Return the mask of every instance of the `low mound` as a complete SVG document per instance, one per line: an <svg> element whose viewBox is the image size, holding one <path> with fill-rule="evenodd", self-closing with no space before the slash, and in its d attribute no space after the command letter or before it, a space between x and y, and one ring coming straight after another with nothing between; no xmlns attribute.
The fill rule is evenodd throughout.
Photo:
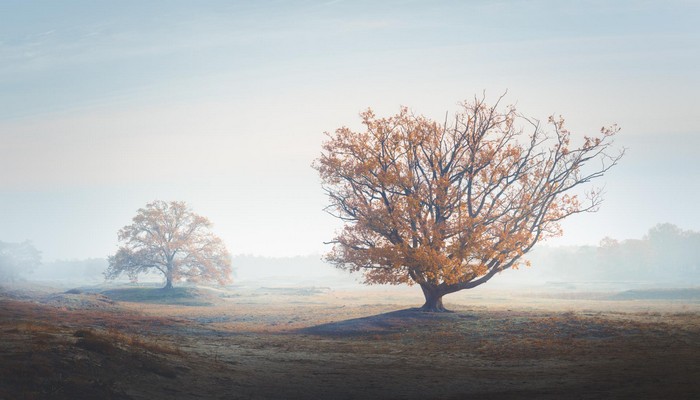
<svg viewBox="0 0 700 400"><path fill-rule="evenodd" d="M215 303L216 297L200 289L179 287L170 289L154 288L128 288L105 290L101 294L115 301L148 303L187 306L210 306Z"/></svg>

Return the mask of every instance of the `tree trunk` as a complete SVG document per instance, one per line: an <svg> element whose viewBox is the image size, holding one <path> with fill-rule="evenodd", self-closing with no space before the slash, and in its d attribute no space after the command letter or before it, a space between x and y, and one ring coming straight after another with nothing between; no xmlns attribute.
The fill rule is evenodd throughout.
<svg viewBox="0 0 700 400"><path fill-rule="evenodd" d="M173 282L172 274L172 270L170 269L168 269L165 275L166 279L166 284L163 288L163 290L168 290L173 288L172 280Z"/></svg>
<svg viewBox="0 0 700 400"><path fill-rule="evenodd" d="M428 284L421 284L422 291L425 297L425 303L420 309L421 311L428 312L451 312L443 306L442 299L445 293L439 290L436 286Z"/></svg>

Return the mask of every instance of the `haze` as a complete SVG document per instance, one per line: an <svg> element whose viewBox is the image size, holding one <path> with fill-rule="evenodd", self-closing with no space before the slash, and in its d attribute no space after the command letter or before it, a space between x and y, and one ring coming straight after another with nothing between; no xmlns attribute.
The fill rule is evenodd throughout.
<svg viewBox="0 0 700 400"><path fill-rule="evenodd" d="M600 213L573 217L564 224L565 236L549 244L596 244L604 237L639 238L657 223L668 222L689 230L700 231L700 165L694 152L700 147L700 117L695 109L700 91L699 8L695 2L581 2L565 4L553 1L451 2L428 3L408 1L375 2L313 1L237 3L223 2L32 2L0 3L0 242L30 241L43 253L43 260L103 258L117 249L117 230L129 222L138 208L155 199L187 201L197 213L209 217L233 254L289 256L323 253L339 223L321 210L327 203L311 161L319 155L323 134L344 125L358 127L358 113L370 106L380 115L395 113L402 104L436 119L455 111L458 103L484 91L491 99L507 90L506 102L515 103L524 114L544 120L550 114L564 115L573 133L583 135L615 122L623 128L616 143L630 150L618 167L604 178L607 196Z"/></svg>

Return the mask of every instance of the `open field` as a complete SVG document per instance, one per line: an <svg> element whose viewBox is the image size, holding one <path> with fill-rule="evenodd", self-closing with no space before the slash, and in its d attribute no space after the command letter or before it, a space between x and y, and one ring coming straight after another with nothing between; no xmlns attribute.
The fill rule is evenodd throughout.
<svg viewBox="0 0 700 400"><path fill-rule="evenodd" d="M544 295L540 293L466 292L446 297L446 304L454 313L428 314L410 310L422 300L417 289L331 290L327 288L238 288L223 290L180 289L166 298L150 288L68 293L5 291L0 297L0 399L70 399L74 398L139 399L239 398L244 399L402 399L631 398L700 398L700 302L695 291L683 294L680 300L639 300L648 296L630 295L637 300L619 299L616 294Z"/></svg>

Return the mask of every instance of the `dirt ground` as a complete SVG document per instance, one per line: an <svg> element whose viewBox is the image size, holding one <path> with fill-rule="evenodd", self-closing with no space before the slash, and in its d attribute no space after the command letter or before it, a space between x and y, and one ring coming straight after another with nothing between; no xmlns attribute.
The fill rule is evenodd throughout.
<svg viewBox="0 0 700 400"><path fill-rule="evenodd" d="M108 292L102 294L5 291L0 294L0 399L373 399L590 399L613 398L646 399L700 399L700 300L659 301L606 301L483 292L456 294L444 301L455 312L446 314L424 313L410 309L420 303L420 293L409 290L333 290L321 288L234 288L226 291L200 290L175 302Z"/></svg>

